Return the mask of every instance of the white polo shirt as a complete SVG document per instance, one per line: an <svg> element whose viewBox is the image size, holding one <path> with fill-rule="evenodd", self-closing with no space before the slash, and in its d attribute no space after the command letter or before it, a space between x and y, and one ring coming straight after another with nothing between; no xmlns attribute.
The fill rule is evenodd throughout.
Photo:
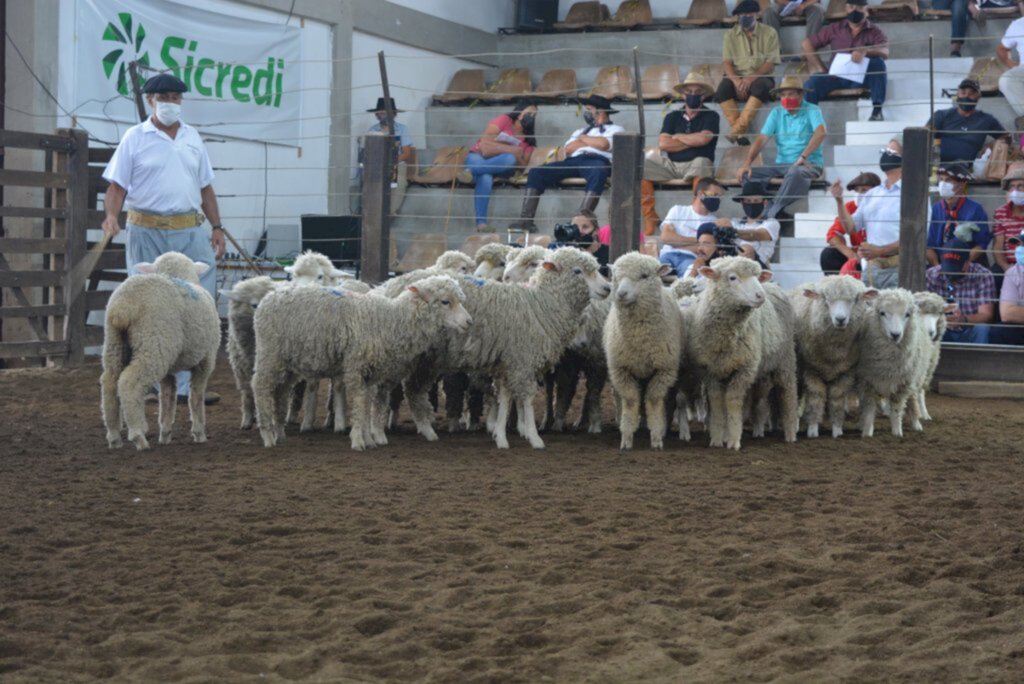
<svg viewBox="0 0 1024 684"><path fill-rule="evenodd" d="M1024 43L1024 17L1015 20L1009 25L1000 42L1006 49L1011 51L1016 48L1018 52L1018 62L1022 56L1021 48Z"/></svg>
<svg viewBox="0 0 1024 684"><path fill-rule="evenodd" d="M127 190L126 208L159 215L178 214L201 210L201 188L211 185L214 175L208 154L197 130L182 121L174 139L158 129L150 119L127 130L102 175L108 182L115 182Z"/></svg>
<svg viewBox="0 0 1024 684"><path fill-rule="evenodd" d="M866 241L872 245L879 246L897 242L900 235L901 179L888 188L884 182L868 191L864 196L852 218L856 230L866 230Z"/></svg>
<svg viewBox="0 0 1024 684"><path fill-rule="evenodd" d="M604 125L602 131L600 126L586 127L576 130L566 142L565 145L573 142L583 135L605 137L608 141L610 147L606 150L599 150L589 146L580 148L573 153L570 158L586 154L601 156L611 161L612 155L612 146L613 142L612 137L617 133L624 132L625 129L619 125L609 123Z"/></svg>
<svg viewBox="0 0 1024 684"><path fill-rule="evenodd" d="M739 245L751 245L762 263L768 265L774 253L781 227L779 222L774 219L767 219L756 222L748 222L742 219L734 219L732 223L733 228L737 230L754 230L763 229L768 231L771 236L771 240L738 240Z"/></svg>
<svg viewBox="0 0 1024 684"><path fill-rule="evenodd" d="M691 204L685 205L676 205L671 208L662 223L668 223L672 225L673 229L679 236L697 239L697 230L703 223L716 221L716 216L712 214L702 215L697 213ZM692 250L675 247L666 243L662 248L660 254L664 255L670 253L681 253L691 255L696 255Z"/></svg>

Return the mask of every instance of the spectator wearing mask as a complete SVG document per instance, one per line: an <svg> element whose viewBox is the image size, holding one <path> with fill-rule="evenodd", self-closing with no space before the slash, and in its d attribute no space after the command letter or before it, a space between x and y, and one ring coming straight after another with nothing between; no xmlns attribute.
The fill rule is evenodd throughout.
<svg viewBox="0 0 1024 684"><path fill-rule="evenodd" d="M880 121L884 120L882 107L886 97L887 73L885 60L889 57L888 39L882 30L867 18L867 0L847 0L845 20L831 24L801 42L803 54L811 68L813 75L807 80L805 100L816 104L834 90L865 87L869 90L873 108L869 121ZM840 53L849 54L852 63L860 64L867 60L867 69L862 83L830 74L816 52L825 47L833 56L830 62Z"/></svg>
<svg viewBox="0 0 1024 684"><path fill-rule="evenodd" d="M732 227L736 233L740 254L757 261L766 269L773 255L780 231L780 223L775 219L766 217L770 201L763 183L755 180L747 180L743 184L740 194L732 199L741 205L745 217L732 220Z"/></svg>
<svg viewBox="0 0 1024 684"><path fill-rule="evenodd" d="M854 193L854 199L843 202L842 186L837 179L830 188L830 192L837 202L837 217L826 234L826 241L829 246L824 249L819 257L822 270L825 274L837 274L851 261L859 262L856 249L865 239L865 231L857 231L849 236L849 245L846 239L847 234L843 224L842 215L852 216L868 191L882 183L875 173L862 172L846 185L846 191ZM856 266L850 267L855 270Z"/></svg>
<svg viewBox="0 0 1024 684"><path fill-rule="evenodd" d="M989 342L993 344L1005 344L1024 345L1024 231L1007 237L1007 245L1015 251L1016 261L1004 274L1000 295L999 308L1002 325L991 328Z"/></svg>
<svg viewBox="0 0 1024 684"><path fill-rule="evenodd" d="M720 116L705 106L705 102L713 97L714 89L711 83L699 73L691 72L675 90L683 97L684 105L682 109L669 112L664 119L658 142L658 150L650 152L645 158L643 179L641 183L641 200L645 235L655 235L661 222L656 211L654 182L678 179L687 182L714 175L714 159L718 139Z"/></svg>
<svg viewBox="0 0 1024 684"><path fill-rule="evenodd" d="M723 39L723 65L725 76L718 86L716 98L730 126L729 141L735 144L750 145L745 135L763 103L771 99L775 65L780 63L779 38L776 30L757 21L761 8L757 0L740 0L731 13L739 18L737 24L725 32ZM737 107L737 101L746 101L742 114Z"/></svg>
<svg viewBox="0 0 1024 684"><path fill-rule="evenodd" d="M396 108L395 101L391 97L390 104L394 126L394 136L396 140L396 153L392 179L394 183L390 197L391 212L397 214L403 202L407 187L408 167L415 164L416 154L414 143L406 125L397 121L397 115L403 111ZM386 100L382 97L378 99L375 107L366 111L374 115L376 122L367 129L367 133L388 133L387 109ZM361 160L363 153L361 148L359 154ZM360 185L363 179L360 173Z"/></svg>
<svg viewBox="0 0 1024 684"><path fill-rule="evenodd" d="M1018 131L1024 130L1024 69L1021 65L1022 44L1024 44L1024 17L1015 20L1008 26L1000 42L996 47L996 53L998 60L1008 68L999 78L999 89L1017 116L1014 127ZM1019 2L1018 6L1024 14L1024 2ZM1012 54L1013 50L1017 50L1017 61L1013 59Z"/></svg>
<svg viewBox="0 0 1024 684"><path fill-rule="evenodd" d="M985 344L989 342L990 325L994 320L995 282L992 274L988 269L968 259L971 245L954 237L945 243L939 251L939 264L928 268L926 275L926 289L943 297L957 308L947 314L947 329L942 341Z"/></svg>
<svg viewBox="0 0 1024 684"><path fill-rule="evenodd" d="M782 17L804 17L806 21L806 36L811 37L821 30L825 18L821 3L817 0L776 0L765 9L762 21L766 25L771 27L777 32L781 32Z"/></svg>
<svg viewBox="0 0 1024 684"><path fill-rule="evenodd" d="M696 258L697 232L698 227L707 222L717 222L716 213L720 207L721 199L725 188L715 179L706 177L699 180L695 187L693 201L688 205L677 205L671 208L662 224L660 237L663 244L660 254L660 261L673 267L679 277L683 276Z"/></svg>
<svg viewBox="0 0 1024 684"><path fill-rule="evenodd" d="M989 136L995 139L1008 138L1008 133L995 117L977 108L981 97L981 89L978 82L966 77L959 84L956 97L955 107L936 111L925 125L933 130L936 138L939 142L939 155L941 163L963 163L972 164L980 154Z"/></svg>
<svg viewBox="0 0 1024 684"><path fill-rule="evenodd" d="M939 167L937 175L940 199L933 205L927 238L927 257L929 264L933 266L939 264L938 250L954 236L971 245L970 261L976 261L982 257L991 239L987 213L981 204L967 197L967 186L972 177L967 167L960 164L946 164Z"/></svg>
<svg viewBox="0 0 1024 684"><path fill-rule="evenodd" d="M750 147L745 162L738 171L737 180L742 183L747 177L766 183L773 178L782 178L781 187L769 206L766 216L775 220L786 206L807 194L813 180L821 176L824 163L822 145L826 135L826 129L820 108L803 100L804 86L799 76L784 76L780 86L772 92L780 96L780 105L771 111L758 137ZM751 168L753 161L772 137L776 140L777 152L775 165Z"/></svg>
<svg viewBox="0 0 1024 684"><path fill-rule="evenodd" d="M1012 266L1016 264L1016 249L1010 242L1009 238L1018 236L1024 229L1024 168L1017 168L1010 171L1002 181L1002 188L1007 194L1007 202L995 210L993 217L993 254L996 264L992 271L1006 274Z"/></svg>
<svg viewBox="0 0 1024 684"><path fill-rule="evenodd" d="M611 123L610 115L616 113L608 99L596 94L578 101L584 108L583 116L586 126L575 131L564 145L566 159L532 168L528 173L525 193L519 221L511 225L509 229L530 232L537 232L534 218L541 196L547 188L555 186L564 179L580 177L586 179L586 190L579 209L593 212L596 208L611 171L612 143L614 134L625 131L622 126Z"/></svg>

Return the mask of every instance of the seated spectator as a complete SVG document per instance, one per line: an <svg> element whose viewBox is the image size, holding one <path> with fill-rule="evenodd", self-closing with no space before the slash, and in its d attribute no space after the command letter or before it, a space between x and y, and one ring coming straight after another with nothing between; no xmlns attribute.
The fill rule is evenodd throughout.
<svg viewBox="0 0 1024 684"><path fill-rule="evenodd" d="M865 240L865 231L857 231L850 235L849 245L846 239L847 234L841 219L838 215L826 234L826 241L829 246L824 249L819 257L822 270L826 275L839 273L849 261L859 262L855 249ZM830 192L836 200L838 213L845 211L847 215L853 215L864 196L869 190L880 185L881 181L875 173L863 172L846 184L846 191L855 193L853 199L843 203L842 187L838 179L830 186Z"/></svg>
<svg viewBox="0 0 1024 684"><path fill-rule="evenodd" d="M738 23L724 33L723 40L723 65L725 76L718 86L716 98L730 126L729 142L742 145L749 145L749 140L744 136L763 103L770 100L775 66L780 62L779 39L776 30L757 21L761 5L755 0L740 0L731 14L738 17ZM741 114L737 108L736 101L747 101Z"/></svg>
<svg viewBox="0 0 1024 684"><path fill-rule="evenodd" d="M595 256L601 266L607 266L609 259L609 243L601 241L598 229L598 221L596 216L593 212L583 208L573 217L571 224L579 231L579 237L562 242L556 240L549 244L549 248L554 249L564 246L571 246L589 252Z"/></svg>
<svg viewBox="0 0 1024 684"><path fill-rule="evenodd" d="M980 154L989 135L995 139L1008 138L1008 134L996 118L977 108L981 95L981 89L978 82L966 77L959 83L955 107L936 111L925 125L933 130L936 138L939 142L939 155L941 163L963 163L972 164Z"/></svg>
<svg viewBox="0 0 1024 684"><path fill-rule="evenodd" d="M391 97L390 107L394 124L394 136L396 140L396 154L393 160L392 180L394 184L390 196L390 206L392 214L397 214L403 202L407 187L408 169L409 165L415 163L415 149L413 141L406 125L397 121L397 115L403 111L396 108L395 101ZM366 111L375 115L376 122L367 129L367 133L388 133L387 114L387 107L384 97L379 97L375 107ZM358 156L361 163L363 157L362 140L360 138ZM362 169L359 168L359 183L362 184Z"/></svg>
<svg viewBox="0 0 1024 684"><path fill-rule="evenodd" d="M933 266L939 264L938 250L954 236L971 245L970 260L977 261L984 256L991 238L987 214L981 204L967 197L967 186L972 177L967 167L960 164L944 164L938 168L938 187L940 198L932 207L931 216L927 237L927 257L929 264Z"/></svg>
<svg viewBox="0 0 1024 684"><path fill-rule="evenodd" d="M536 232L537 228L533 220L536 212L540 197L547 188L556 186L561 181L570 178L583 177L586 181L586 191L579 210L586 209L593 212L596 208L611 170L612 144L614 134L624 131L623 127L610 122L610 115L616 113L609 100L601 96L593 95L578 101L584 108L584 119L587 125L574 132L564 145L566 159L535 167L529 171L520 220L511 225L509 229Z"/></svg>
<svg viewBox="0 0 1024 684"><path fill-rule="evenodd" d="M846 20L830 24L802 41L802 50L813 74L807 81L805 99L809 102L816 104L834 90L865 87L869 90L873 108L869 121L883 121L882 106L886 97L887 73L885 60L889 57L888 39L882 30L867 18L867 0L846 0ZM848 53L852 62L859 65L867 59L867 70L862 82L831 75L816 51L825 47L832 56L830 64L838 53Z"/></svg>
<svg viewBox="0 0 1024 684"><path fill-rule="evenodd" d="M697 244L697 228L705 222L716 222L715 212L719 209L724 188L715 178L706 177L700 179L695 187L693 200L690 205L676 205L671 208L662 224L660 237L663 244L659 258L661 262L672 266L679 277L683 277L696 257L695 249Z"/></svg>
<svg viewBox="0 0 1024 684"><path fill-rule="evenodd" d="M770 201L763 183L755 180L744 181L740 194L732 199L737 202L741 203L745 218L731 220L738 239L737 245L740 254L757 261L766 269L771 260L780 232L780 225L777 220L766 216Z"/></svg>
<svg viewBox="0 0 1024 684"><path fill-rule="evenodd" d="M466 168L470 173L475 186L474 201L477 232L495 232L487 223L488 208L493 186L493 177L510 177L518 168L527 166L531 154L536 146L534 130L537 106L528 100L520 100L511 112L492 119L482 135L471 148L466 158Z"/></svg>
<svg viewBox="0 0 1024 684"><path fill-rule="evenodd" d="M807 194L813 180L821 176L824 162L822 147L826 134L826 129L820 108L816 105L803 101L804 87L799 76L785 76L780 86L772 92L780 96L780 105L771 111L758 137L748 151L747 159L737 173L737 180L744 181L747 176L765 183L774 178L782 178L782 184L767 212L767 217L775 220L786 206ZM778 150L774 166L751 168L753 161L772 137L775 141Z"/></svg>
<svg viewBox="0 0 1024 684"><path fill-rule="evenodd" d="M775 0L764 12L762 21L768 26L772 27L777 32L781 31L782 17L804 17L806 21L806 36L809 37L817 33L822 28L824 21L824 11L819 0Z"/></svg>
<svg viewBox="0 0 1024 684"><path fill-rule="evenodd" d="M700 269L709 264L712 260L722 257L744 255L757 261L756 258L743 253L740 248L737 233L731 226L721 225L721 219L716 222L707 222L700 225L697 230L697 245L695 249L697 256L685 274L685 278L702 281L706 278L700 273Z"/></svg>
<svg viewBox="0 0 1024 684"><path fill-rule="evenodd" d="M951 22L950 57L962 57L962 49L969 19L975 19L980 27L985 23L985 16L983 10L973 0L932 0L932 8L936 10L946 10L951 12Z"/></svg>
<svg viewBox="0 0 1024 684"><path fill-rule="evenodd" d="M661 222L656 211L654 181L665 181L677 179L690 182L700 177L714 176L714 161L719 131L720 116L705 106L705 102L714 97L714 89L711 83L697 72L688 75L683 83L674 88L684 97L684 108L669 112L664 119L658 142L658 152L646 155L641 186L641 205L645 224L644 233L653 236Z"/></svg>
<svg viewBox="0 0 1024 684"><path fill-rule="evenodd" d="M989 342L990 325L994 320L995 283L991 272L986 268L972 261L967 257L972 246L954 237L945 243L939 251L940 264L928 268L926 276L926 290L944 297L957 308L946 314L948 327L942 341L985 344Z"/></svg>
<svg viewBox="0 0 1024 684"><path fill-rule="evenodd" d="M1003 325L991 328L989 341L993 344L1005 344L1024 345L1024 231L1018 234L1009 236L1007 242L1016 252L1016 262L1005 273L1000 294L999 311Z"/></svg>
<svg viewBox="0 0 1024 684"><path fill-rule="evenodd" d="M992 251L996 264L991 268L996 273L1006 273L1016 262L1016 251L1009 238L1017 236L1024 230L1024 169L1018 168L1011 171L1002 181L1002 189L1007 192L1007 202L995 210L993 217L993 227L992 231L994 239Z"/></svg>
<svg viewBox="0 0 1024 684"><path fill-rule="evenodd" d="M1021 65L1022 44L1024 44L1024 17L1015 20L1008 26L1000 42L996 47L997 59L1009 68L999 77L999 89L1017 116L1014 127L1018 131L1024 130L1024 69ZM1013 49L1017 50L1017 61L1013 60L1012 53ZM1018 2L1018 6L1024 14L1024 2Z"/></svg>

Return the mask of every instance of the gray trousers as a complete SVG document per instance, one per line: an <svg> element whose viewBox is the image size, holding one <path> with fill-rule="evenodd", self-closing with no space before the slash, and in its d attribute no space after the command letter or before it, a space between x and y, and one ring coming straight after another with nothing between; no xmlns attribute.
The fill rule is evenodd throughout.
<svg viewBox="0 0 1024 684"><path fill-rule="evenodd" d="M807 164L799 166L766 166L753 168L750 175L752 179L761 181L767 186L769 181L774 178L782 178L782 183L769 206L767 216L774 219L781 210L798 199L806 197L810 188L812 181L822 176L822 167Z"/></svg>
<svg viewBox="0 0 1024 684"><path fill-rule="evenodd" d="M811 37L821 29L824 23L824 10L821 2L806 6L801 15L805 17L806 23L806 28L805 37ZM764 11L761 19L762 23L773 28L780 33L782 25L779 5L772 2L768 9Z"/></svg>

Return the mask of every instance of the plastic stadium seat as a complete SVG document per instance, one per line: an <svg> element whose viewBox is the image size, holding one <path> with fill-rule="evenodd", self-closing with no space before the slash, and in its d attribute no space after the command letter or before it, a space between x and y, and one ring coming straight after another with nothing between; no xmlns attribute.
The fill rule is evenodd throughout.
<svg viewBox="0 0 1024 684"><path fill-rule="evenodd" d="M920 15L920 11L918 5L917 0L883 0L881 4L870 7L870 16L872 20L876 22L895 21L912 21Z"/></svg>
<svg viewBox="0 0 1024 684"><path fill-rule="evenodd" d="M500 242L500 238L494 233L478 233L467 236L459 250L474 258L479 249L485 245L493 243Z"/></svg>
<svg viewBox="0 0 1024 684"><path fill-rule="evenodd" d="M981 88L983 95L994 95L998 93L998 83L1000 76L1008 69L1005 65L997 59L992 57L986 58L977 58L973 62L969 77L977 80Z"/></svg>
<svg viewBox="0 0 1024 684"><path fill-rule="evenodd" d="M570 8L564 21L553 24L555 29L561 31L577 31L597 26L611 18L611 14L607 6L598 1L575 2Z"/></svg>
<svg viewBox="0 0 1024 684"><path fill-rule="evenodd" d="M553 237L549 235L534 234L530 234L527 239L528 245L538 245L544 247L548 247L553 240Z"/></svg>
<svg viewBox="0 0 1024 684"><path fill-rule="evenodd" d="M739 185L737 178L737 174L739 170L743 165L746 159L748 148L746 147L737 146L726 149L716 170L715 176L718 181L727 186L734 186ZM753 163L753 166L760 166L764 165L763 158L760 153Z"/></svg>
<svg viewBox="0 0 1024 684"><path fill-rule="evenodd" d="M715 64L699 64L692 67L690 72L702 75L716 88L725 76L724 67L720 62Z"/></svg>
<svg viewBox="0 0 1024 684"><path fill-rule="evenodd" d="M532 95L533 99L539 101L561 101L576 96L578 88L575 69L557 68L546 71Z"/></svg>
<svg viewBox="0 0 1024 684"><path fill-rule="evenodd" d="M825 11L825 16L827 20L832 21L844 19L846 15L845 0L830 0Z"/></svg>
<svg viewBox="0 0 1024 684"><path fill-rule="evenodd" d="M396 272L403 273L432 266L440 255L447 250L447 240L445 234L420 234L412 237L396 268Z"/></svg>
<svg viewBox="0 0 1024 684"><path fill-rule="evenodd" d="M525 185L526 181L526 176L530 169L551 162L558 161L564 159L564 149L560 146L537 146L533 151L526 167L522 173L515 176L509 181L512 185L521 186Z"/></svg>
<svg viewBox="0 0 1024 684"><path fill-rule="evenodd" d="M433 163L421 173L408 178L409 183L421 185L450 185L455 181L457 173L463 168L468 149L465 145L458 147L444 147L438 150Z"/></svg>
<svg viewBox="0 0 1024 684"><path fill-rule="evenodd" d="M510 68L502 71L495 82L488 87L485 93L480 96L481 100L489 103L510 102L522 97L531 95L532 91L531 73L529 69L517 68Z"/></svg>
<svg viewBox="0 0 1024 684"><path fill-rule="evenodd" d="M638 90L645 101L652 100L671 100L677 97L674 87L680 83L680 73L677 65L673 64L651 65L645 69L641 78L642 82ZM627 95L627 99L636 101L638 94L634 92Z"/></svg>
<svg viewBox="0 0 1024 684"><path fill-rule="evenodd" d="M616 11L614 17L593 28L620 30L632 29L652 24L653 18L649 0L623 0Z"/></svg>
<svg viewBox="0 0 1024 684"><path fill-rule="evenodd" d="M580 96L599 95L611 100L624 99L634 90L633 78L631 69L624 65L602 67L595 79L593 86L587 92L582 92Z"/></svg>
<svg viewBox="0 0 1024 684"><path fill-rule="evenodd" d="M486 89L485 84L484 73L483 69L461 69L454 74L445 93L441 95L434 95L434 104L459 104L466 103L479 98Z"/></svg>
<svg viewBox="0 0 1024 684"><path fill-rule="evenodd" d="M725 0L693 0L691 4L686 18L680 19L675 23L680 26L709 26L726 22L730 18L726 6Z"/></svg>

